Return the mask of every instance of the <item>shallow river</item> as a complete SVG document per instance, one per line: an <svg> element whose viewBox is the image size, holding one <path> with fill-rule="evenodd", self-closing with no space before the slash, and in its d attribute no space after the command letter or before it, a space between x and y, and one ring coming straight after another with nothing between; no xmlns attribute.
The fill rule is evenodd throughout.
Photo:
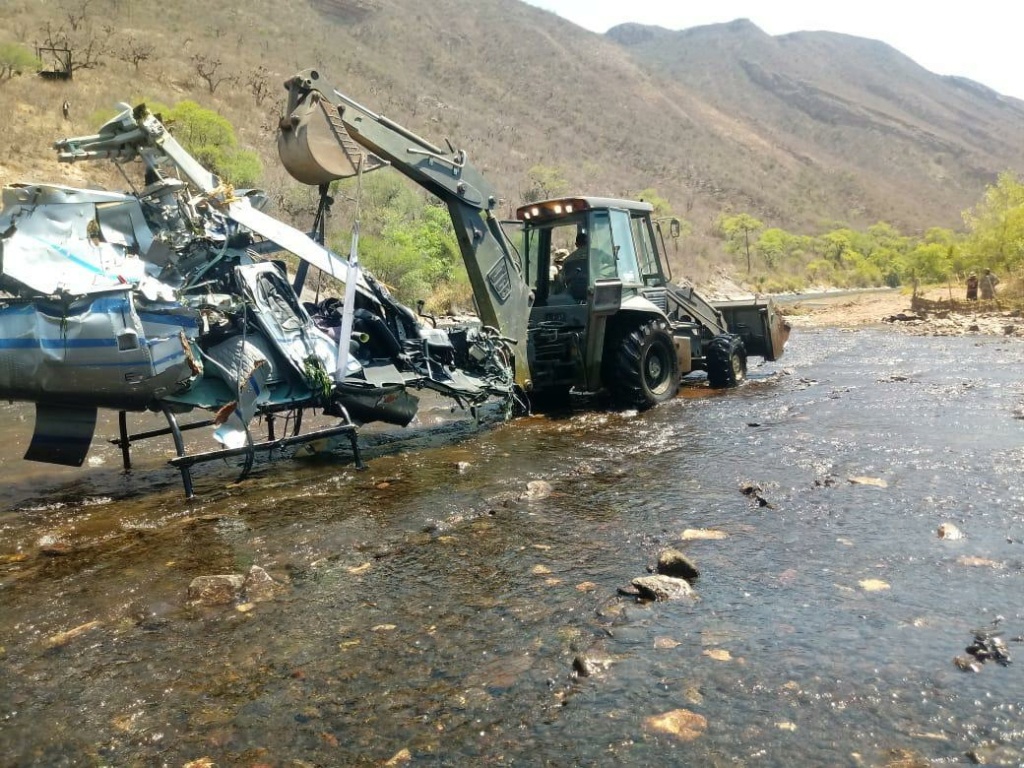
<svg viewBox="0 0 1024 768"><path fill-rule="evenodd" d="M0 764L7 766L179 766L204 758L219 766L465 765L844 765L1019 764L1024 762L1024 482L1024 344L996 338L912 338L866 329L794 333L783 361L757 368L741 389L722 393L691 385L674 401L651 412L523 419L497 428L371 450L367 472L344 463L278 464L235 487L226 467L197 471L197 500L185 502L175 473L158 467L123 476L115 448L102 445L89 470L42 470L17 459L31 430L31 409L1 405L0 524ZM680 548L700 567L696 599L642 604L616 594L668 547ZM277 599L245 606L187 607L187 587L195 576L244 572L257 564L288 587ZM996 616L1015 664L962 671L952 662ZM654 718L679 710L691 730L668 734ZM955 523L967 537L942 541L935 532L942 522ZM573 660L588 659L596 673L577 677Z"/></svg>

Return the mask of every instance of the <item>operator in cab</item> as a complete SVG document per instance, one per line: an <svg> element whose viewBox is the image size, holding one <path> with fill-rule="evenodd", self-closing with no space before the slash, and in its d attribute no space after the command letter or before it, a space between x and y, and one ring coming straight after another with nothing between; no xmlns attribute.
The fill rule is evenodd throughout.
<svg viewBox="0 0 1024 768"><path fill-rule="evenodd" d="M575 248L564 260L553 284L552 294L568 294L574 302L585 301L589 275L588 253L589 249L589 238L585 230L579 230L575 240Z"/></svg>

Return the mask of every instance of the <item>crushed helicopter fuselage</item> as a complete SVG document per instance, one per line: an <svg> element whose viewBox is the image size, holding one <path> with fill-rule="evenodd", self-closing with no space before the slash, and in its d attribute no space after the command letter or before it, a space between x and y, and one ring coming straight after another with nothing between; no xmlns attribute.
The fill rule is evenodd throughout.
<svg viewBox="0 0 1024 768"><path fill-rule="evenodd" d="M262 212L262 194L231 190L187 153L155 117L142 106L124 111L93 135L56 143L60 161L109 160L123 166L134 160L143 163L146 183L141 189L117 193L44 184L14 184L3 189L0 216L0 398L36 403L36 427L26 459L76 466L83 464L92 440L98 408L119 410L122 454L128 468L130 442L159 434L172 435L187 496L193 491L189 468L197 462L240 455L247 473L257 452L337 438L352 449L359 464L355 427L372 420L407 425L417 412L416 390L432 390L469 409L495 399L512 403L514 383L508 344L495 330L468 323L443 330L426 326L367 272L330 251L310 236ZM337 280L341 295L305 302L301 284L290 280L281 255L289 253ZM195 410L210 412L211 451L186 451L179 415ZM168 428L140 436L127 433L126 412L162 411ZM301 412L312 408L338 421L330 426L300 434ZM273 433L273 414L295 412L293 433L280 438ZM266 416L268 439L255 439L249 426Z"/></svg>

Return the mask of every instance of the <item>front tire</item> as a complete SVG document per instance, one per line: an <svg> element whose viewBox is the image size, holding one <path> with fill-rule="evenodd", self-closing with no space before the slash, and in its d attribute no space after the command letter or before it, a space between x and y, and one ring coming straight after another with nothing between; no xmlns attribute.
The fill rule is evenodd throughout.
<svg viewBox="0 0 1024 768"><path fill-rule="evenodd" d="M680 379L680 368L672 337L665 322L657 318L646 323L642 323L613 340L606 351L605 366L605 384L617 404L625 407L648 408L673 398L678 391Z"/></svg>
<svg viewBox="0 0 1024 768"><path fill-rule="evenodd" d="M720 334L710 342L707 352L707 374L710 386L714 388L735 387L746 378L747 368L747 354L741 337L734 334Z"/></svg>

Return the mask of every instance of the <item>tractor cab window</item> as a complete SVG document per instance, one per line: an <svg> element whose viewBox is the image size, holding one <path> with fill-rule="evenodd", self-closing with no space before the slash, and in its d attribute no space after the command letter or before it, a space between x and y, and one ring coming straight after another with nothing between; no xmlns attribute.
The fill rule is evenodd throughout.
<svg viewBox="0 0 1024 768"><path fill-rule="evenodd" d="M588 247L588 229L585 214L558 220L544 225L527 227L524 232L524 249L526 265L527 281L535 293L535 300L538 305L579 303L586 300L588 273L587 263Z"/></svg>
<svg viewBox="0 0 1024 768"><path fill-rule="evenodd" d="M642 215L632 216L631 223L633 238L636 245L641 278L644 285L651 286L662 286L666 281L659 264L655 248L655 244L647 218Z"/></svg>
<svg viewBox="0 0 1024 768"><path fill-rule="evenodd" d="M593 280L613 278L618 278L626 285L635 285L640 282L636 251L634 247L629 214L622 210L600 210L592 212L591 219L592 238L591 251L591 275Z"/></svg>

